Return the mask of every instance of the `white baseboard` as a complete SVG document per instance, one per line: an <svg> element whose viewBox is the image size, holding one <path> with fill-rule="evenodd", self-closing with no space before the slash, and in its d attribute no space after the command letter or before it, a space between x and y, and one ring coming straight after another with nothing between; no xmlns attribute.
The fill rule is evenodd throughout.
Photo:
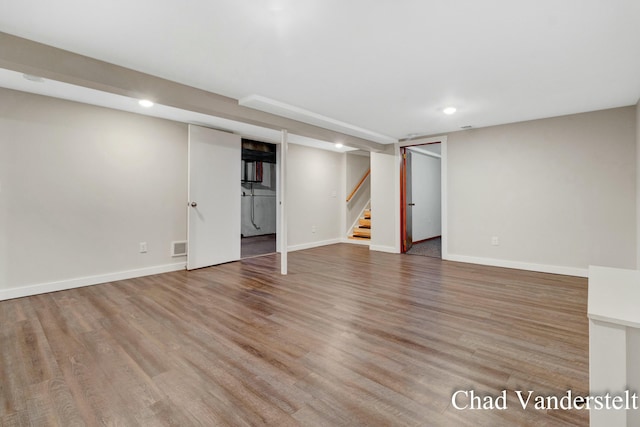
<svg viewBox="0 0 640 427"><path fill-rule="evenodd" d="M357 245L370 246L370 240L350 239L346 237L341 239L341 243L345 243Z"/></svg>
<svg viewBox="0 0 640 427"><path fill-rule="evenodd" d="M539 264L515 261L478 257L462 255L448 254L443 259L460 262L491 266L517 269L531 271L556 274L580 277L588 277L588 269L584 269L572 267Z"/></svg>
<svg viewBox="0 0 640 427"><path fill-rule="evenodd" d="M371 244L370 246L370 250L375 251L390 253L394 253L397 254L401 252L395 247L379 245L375 245Z"/></svg>
<svg viewBox="0 0 640 427"><path fill-rule="evenodd" d="M295 245L288 246L288 251L291 252L300 250L309 249L317 247L340 243L343 241L338 238L336 239L332 239L321 241L312 242L303 244Z"/></svg>
<svg viewBox="0 0 640 427"><path fill-rule="evenodd" d="M133 270L110 273L102 275L91 276L67 280L26 286L6 289L0 289L0 301L45 293L65 290L128 279L182 270L186 268L186 262L162 265Z"/></svg>

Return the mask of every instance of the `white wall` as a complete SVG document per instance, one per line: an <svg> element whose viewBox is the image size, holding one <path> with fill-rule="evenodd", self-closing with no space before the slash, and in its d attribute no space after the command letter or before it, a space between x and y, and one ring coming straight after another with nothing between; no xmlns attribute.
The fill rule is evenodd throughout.
<svg viewBox="0 0 640 427"><path fill-rule="evenodd" d="M412 238L414 242L436 237L442 235L441 216L441 161L439 158L428 156L412 150L411 168L412 201L414 204L412 211Z"/></svg>
<svg viewBox="0 0 640 427"><path fill-rule="evenodd" d="M640 366L637 362L637 356L640 355L640 330L636 328L627 328L627 386L631 389L636 391L640 390ZM637 255L636 268L640 270L640 99L635 107L636 113L636 222L636 245ZM640 425L640 411L628 411L628 425Z"/></svg>
<svg viewBox="0 0 640 427"><path fill-rule="evenodd" d="M371 211L372 215L371 222L371 238L370 249L375 250L394 253L400 253L400 211L399 207L400 195L399 187L400 183L399 153L397 145L389 148L389 152L371 153Z"/></svg>
<svg viewBox="0 0 640 427"><path fill-rule="evenodd" d="M448 138L448 249L451 259L490 263L494 260L506 261L508 266L584 275L589 264L635 269L636 261L636 164L636 112L634 106L608 110L452 133ZM500 246L491 246L491 236L499 236Z"/></svg>
<svg viewBox="0 0 640 427"><path fill-rule="evenodd" d="M0 243L0 299L12 289L134 270L139 270L140 275L155 268L176 269L186 259L170 257L170 241L186 239L187 127L183 124L4 89L0 89ZM139 254L139 242L148 242L148 254Z"/></svg>
<svg viewBox="0 0 640 427"><path fill-rule="evenodd" d="M636 268L640 270L640 99L636 105L636 216L637 220L636 224L637 236L636 234L637 244L637 259Z"/></svg>
<svg viewBox="0 0 640 427"><path fill-rule="evenodd" d="M342 222L341 217L343 212L345 172L343 154L289 143L287 159L287 189L288 245L291 250L301 249L327 243L337 243L342 237L341 226Z"/></svg>
<svg viewBox="0 0 640 427"><path fill-rule="evenodd" d="M347 196L353 190L370 167L370 155L365 155L346 153L346 184L345 188ZM361 187L351 200L346 205L346 226L351 227L358 218L360 214L369 202L371 195L371 176L365 180ZM347 232L351 230L344 230Z"/></svg>
<svg viewBox="0 0 640 427"><path fill-rule="evenodd" d="M638 392L640 391L640 364L638 364L638 359L640 356L640 329L636 328L626 327L627 355L626 359L627 361L627 381L626 386L631 390ZM632 411L627 411L628 419L628 425L633 426L640 426L640 411L636 410Z"/></svg>
<svg viewBox="0 0 640 427"><path fill-rule="evenodd" d="M277 165L273 163L263 163L263 182L253 184L253 192L254 196L251 196L251 183L244 183L240 185L241 196L241 232L244 237L272 234L276 233L276 190L277 186L276 181L276 171ZM254 203L254 222L260 228L256 229L251 221L251 204Z"/></svg>

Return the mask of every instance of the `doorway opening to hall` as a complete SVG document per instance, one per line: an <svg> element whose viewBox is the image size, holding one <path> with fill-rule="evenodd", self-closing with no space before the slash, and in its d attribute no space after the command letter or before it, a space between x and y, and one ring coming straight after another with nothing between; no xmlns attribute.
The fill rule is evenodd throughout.
<svg viewBox="0 0 640 427"><path fill-rule="evenodd" d="M276 253L277 195L277 155L276 145L268 143L242 138L241 193L241 259Z"/></svg>
<svg viewBox="0 0 640 427"><path fill-rule="evenodd" d="M406 254L442 258L442 187L441 142L402 147L401 152L402 159L401 168L401 251Z"/></svg>

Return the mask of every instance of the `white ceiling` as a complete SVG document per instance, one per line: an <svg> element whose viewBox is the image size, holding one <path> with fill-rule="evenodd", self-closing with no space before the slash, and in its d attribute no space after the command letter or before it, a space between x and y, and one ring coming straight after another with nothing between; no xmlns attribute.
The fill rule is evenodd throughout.
<svg viewBox="0 0 640 427"><path fill-rule="evenodd" d="M36 41L238 99L256 94L376 133L398 139L417 134L435 134L459 129L466 125L477 127L636 104L640 95L640 0L540 0L527 2L510 0L242 0L192 0L185 2L161 0L115 0L96 2L76 0L0 0L0 31ZM442 108L452 105L459 109L452 117L441 113Z"/></svg>

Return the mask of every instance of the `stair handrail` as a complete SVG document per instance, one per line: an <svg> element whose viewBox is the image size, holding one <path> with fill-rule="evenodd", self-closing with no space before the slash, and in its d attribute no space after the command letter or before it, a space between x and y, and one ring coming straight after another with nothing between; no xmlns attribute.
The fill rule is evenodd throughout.
<svg viewBox="0 0 640 427"><path fill-rule="evenodd" d="M361 187L368 176L370 175L371 169L369 168L349 195L346 199L347 204L350 200L351 200Z"/></svg>

